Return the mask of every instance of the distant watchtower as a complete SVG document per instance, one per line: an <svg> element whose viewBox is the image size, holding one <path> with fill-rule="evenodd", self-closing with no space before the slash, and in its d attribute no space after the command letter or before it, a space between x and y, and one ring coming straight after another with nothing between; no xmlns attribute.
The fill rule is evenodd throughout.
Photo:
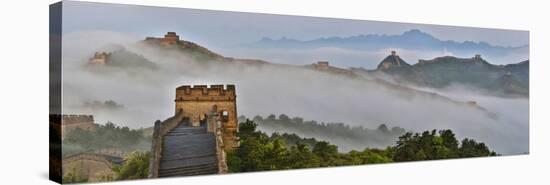
<svg viewBox="0 0 550 185"><path fill-rule="evenodd" d="M392 50L391 53L391 55L395 61L397 66L401 66L401 62L400 61L399 56L395 50Z"/></svg>
<svg viewBox="0 0 550 185"><path fill-rule="evenodd" d="M164 35L164 38L161 38L160 43L162 45L166 46L170 45L174 45L177 44L180 38L179 37L175 32L166 32L168 33Z"/></svg>
<svg viewBox="0 0 550 185"><path fill-rule="evenodd" d="M209 87L205 85L186 86L179 86L176 90L175 108L176 114L180 111L185 112L189 117L191 126L198 126L206 124L208 118L212 111L216 112L221 116L221 120L223 132L223 139L226 147L230 148L238 146L238 139L236 135L238 126L237 120L236 99L235 85L226 85L225 89L223 85L212 85Z"/></svg>
<svg viewBox="0 0 550 185"><path fill-rule="evenodd" d="M474 59L480 60L481 59L481 55L480 54L476 54L474 57Z"/></svg>
<svg viewBox="0 0 550 185"><path fill-rule="evenodd" d="M89 59L89 63L92 64L107 64L111 56L111 53L103 52L95 52L93 57Z"/></svg>
<svg viewBox="0 0 550 185"><path fill-rule="evenodd" d="M316 65L313 66L317 68L317 69L324 70L328 70L330 66L328 61L318 61Z"/></svg>

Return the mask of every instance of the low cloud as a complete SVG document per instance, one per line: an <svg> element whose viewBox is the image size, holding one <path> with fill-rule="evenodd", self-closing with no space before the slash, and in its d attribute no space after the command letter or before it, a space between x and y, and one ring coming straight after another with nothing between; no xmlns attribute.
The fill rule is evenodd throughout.
<svg viewBox="0 0 550 185"><path fill-rule="evenodd" d="M469 137L486 143L499 154L518 154L528 152L528 99L506 99L480 95L474 91L450 89L437 92L461 101L476 101L490 112L497 114L497 118L492 117L485 112L467 105L457 103L446 98L419 91L397 88L375 80L355 79L299 67L275 65L253 65L207 61L195 61L190 57L175 51L165 51L136 43L141 39L121 39L117 37L125 34L100 32L102 33L84 34L74 33L65 37L64 44L76 47L63 47L64 58L63 103L65 112L90 114L83 109L79 109L69 106L89 100L115 100L124 106L124 110L92 112L99 123L110 121L135 128L152 126L156 119L163 120L173 115L175 88L181 85L208 84L235 84L237 91L237 108L240 115L251 117L256 115L285 114L323 122L341 122L354 126L362 126L368 128L375 128L382 123L415 131L438 129L453 129L459 138ZM139 77L128 75L122 67L118 72L106 74L89 73L81 67L89 56L101 48L101 44L118 44L124 46L129 51L141 55L159 66L158 70L148 72L145 76ZM242 54L237 57L256 58L253 54L246 56ZM308 63L314 63L309 59L296 59ZM233 55L219 52L228 57ZM94 43L81 45L88 42Z"/></svg>
<svg viewBox="0 0 550 185"><path fill-rule="evenodd" d="M238 47L234 48L220 48L221 52L230 56L245 58L258 58L273 62L297 65L302 65L314 63L320 60L329 61L333 65L345 68L351 67L371 69L375 69L382 59L389 55L389 51L393 50L397 51L404 60L411 65L417 63L419 59L431 59L442 56L455 56L461 58L469 58L481 53L472 52L454 53L444 50L415 50L399 48L388 48L372 50L361 50L333 47L307 48L253 48ZM484 59L493 64L503 64L518 63L528 59L526 53L521 52L519 53L510 53L503 55L494 56L481 54Z"/></svg>
<svg viewBox="0 0 550 185"><path fill-rule="evenodd" d="M103 102L95 100L96 101L88 101L84 102L83 107L84 108L96 110L115 110L122 109L124 106L120 104L119 104L112 100L108 100Z"/></svg>

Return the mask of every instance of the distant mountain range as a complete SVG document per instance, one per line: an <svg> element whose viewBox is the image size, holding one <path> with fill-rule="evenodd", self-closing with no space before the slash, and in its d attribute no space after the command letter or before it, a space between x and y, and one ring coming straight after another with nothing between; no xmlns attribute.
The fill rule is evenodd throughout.
<svg viewBox="0 0 550 185"><path fill-rule="evenodd" d="M451 56L438 57L430 60L421 60L417 63L411 65L404 60L394 51L380 62L376 69L351 68L347 69L330 66L328 62L321 62L314 64L302 66L270 63L266 61L254 59L240 59L225 57L199 45L188 41L180 40L174 45L157 48L161 43L157 38L144 40L146 44L162 50L177 50L190 56L197 62L221 62L228 65L234 64L249 65L267 65L279 67L306 68L352 78L362 78L399 91L415 94L424 92L393 83L381 78L375 78L381 74L390 75L397 83L409 83L424 87L443 88L455 83L485 89L489 94L507 96L517 96L528 97L529 91L529 60L514 64L502 65L495 65L488 62L479 55L469 58L459 58ZM113 51L112 64L118 66L125 66L130 64L124 64L123 60L128 59L131 65L144 66L151 68L156 68L156 64L123 48ZM401 38L410 38L409 43L426 41L434 38L417 30L411 30L399 36L363 36L367 38L391 38L397 40ZM463 46L469 43L457 43L450 41L443 42ZM477 43L478 47L494 47L487 44ZM415 41L411 35L421 35L419 41ZM335 38L327 40L343 40ZM366 74L369 78L363 78ZM495 47L505 49L504 47Z"/></svg>
<svg viewBox="0 0 550 185"><path fill-rule="evenodd" d="M429 34L416 29L412 29L399 35L371 34L346 37L329 37L303 41L284 37L279 39L274 39L265 37L258 41L250 44L249 46L254 47L279 48L315 48L332 47L352 49L363 50L374 50L392 48L397 48L415 50L428 50L447 51L459 55L470 55L473 53L480 53L486 55L504 55L513 52L527 53L529 49L528 45L510 47L506 46L498 46L483 42L478 42L468 41L460 42L449 40L441 40Z"/></svg>
<svg viewBox="0 0 550 185"><path fill-rule="evenodd" d="M529 60L515 64L501 65L494 65L487 62L479 55L469 58L460 58L449 56L439 57L429 60L421 60L412 66L402 59L394 52L386 57L378 66L376 70L363 70L368 73L382 73L391 75L399 82L408 82L423 86L438 88L446 87L455 83L465 85L481 88L492 94L503 95L511 95L528 96L529 92Z"/></svg>

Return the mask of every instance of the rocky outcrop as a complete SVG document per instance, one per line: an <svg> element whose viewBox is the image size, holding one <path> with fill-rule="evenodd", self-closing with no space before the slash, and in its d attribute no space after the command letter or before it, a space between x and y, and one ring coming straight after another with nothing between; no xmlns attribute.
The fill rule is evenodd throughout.
<svg viewBox="0 0 550 185"><path fill-rule="evenodd" d="M391 51L390 55L380 62L376 70L376 71L385 73L390 75L394 75L399 80L403 80L416 83L416 84L425 85L425 78L422 73L421 73L414 67L403 60L395 51Z"/></svg>

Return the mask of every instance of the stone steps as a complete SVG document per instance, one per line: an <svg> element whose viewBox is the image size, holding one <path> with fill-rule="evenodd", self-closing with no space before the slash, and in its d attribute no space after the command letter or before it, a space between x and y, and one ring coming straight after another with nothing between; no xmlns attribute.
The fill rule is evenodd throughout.
<svg viewBox="0 0 550 185"><path fill-rule="evenodd" d="M183 123L178 126L167 133L163 139L163 147L159 167L159 177L183 176L213 174L218 173L218 162L216 152L216 139L214 133L208 133L205 126L197 127L186 126L189 124Z"/></svg>
<svg viewBox="0 0 550 185"><path fill-rule="evenodd" d="M206 134L206 128L202 127L199 127L195 128L186 128L180 129L182 128L176 128L170 131L167 135L178 135L195 134Z"/></svg>
<svg viewBox="0 0 550 185"><path fill-rule="evenodd" d="M217 164L207 164L203 165L199 165L186 167L178 168L164 169L159 171L159 177L163 177L184 176L198 175L211 174L215 174L219 171L218 170Z"/></svg>

